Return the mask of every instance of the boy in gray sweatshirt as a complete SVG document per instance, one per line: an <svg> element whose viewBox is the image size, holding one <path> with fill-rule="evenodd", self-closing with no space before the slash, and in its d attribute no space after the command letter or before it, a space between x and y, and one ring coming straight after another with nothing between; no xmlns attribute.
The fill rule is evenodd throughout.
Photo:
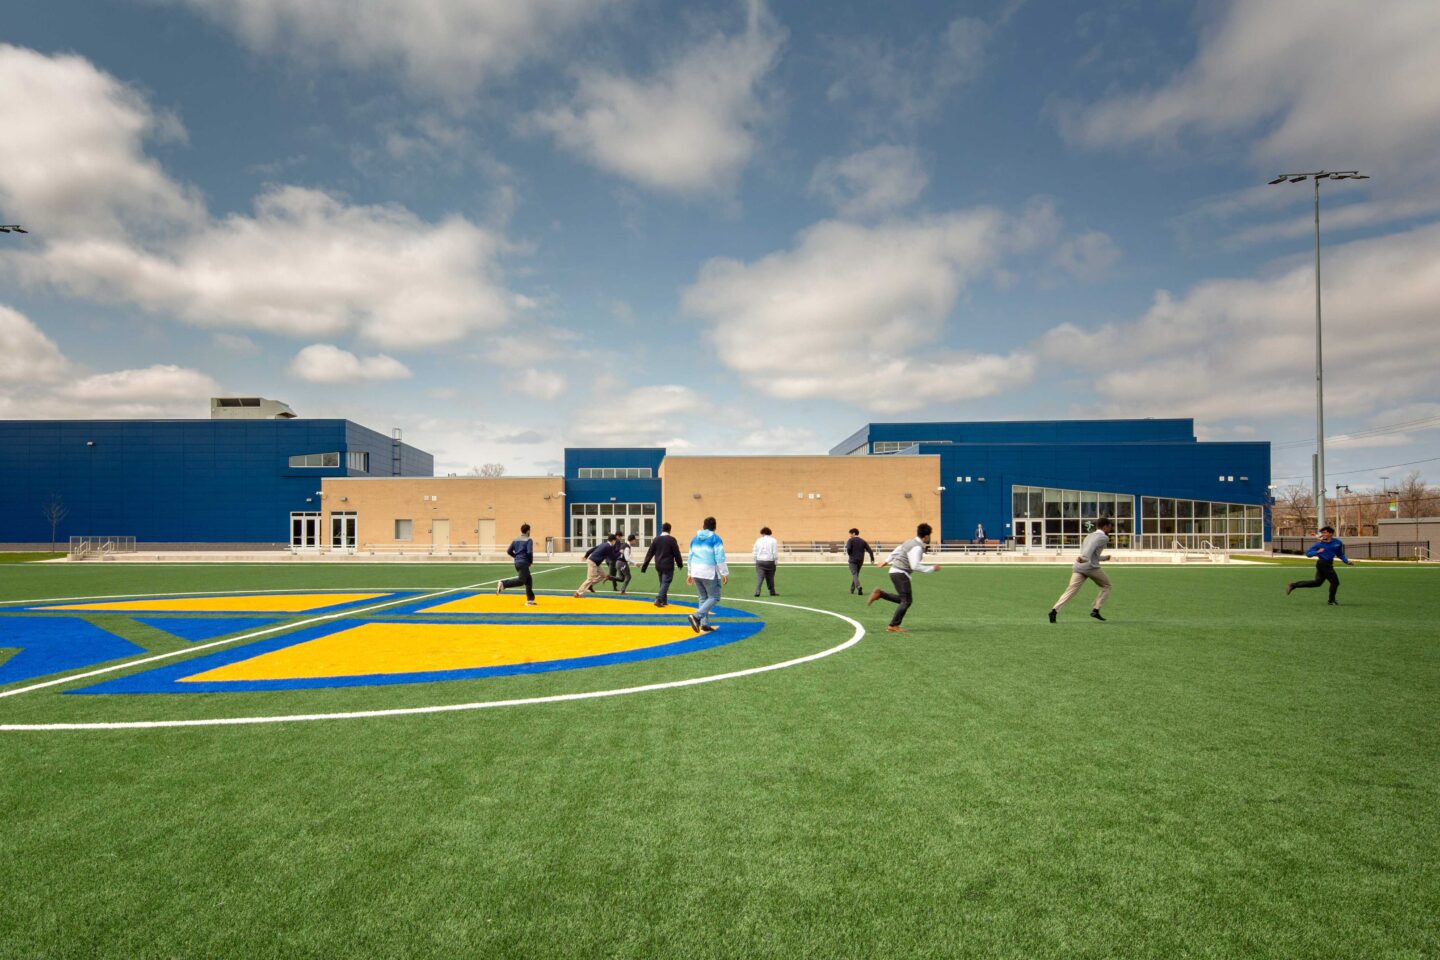
<svg viewBox="0 0 1440 960"><path fill-rule="evenodd" d="M1057 614L1076 594L1086 579L1094 581L1100 589L1090 613L1091 618L1101 621L1105 620L1099 610L1111 592L1111 582L1101 568L1101 563L1111 558L1103 553L1108 544L1113 522L1109 517L1102 517L1097 521L1095 530L1084 540L1080 556L1072 567L1072 573L1068 586L1048 613L1050 623L1057 623Z"/></svg>

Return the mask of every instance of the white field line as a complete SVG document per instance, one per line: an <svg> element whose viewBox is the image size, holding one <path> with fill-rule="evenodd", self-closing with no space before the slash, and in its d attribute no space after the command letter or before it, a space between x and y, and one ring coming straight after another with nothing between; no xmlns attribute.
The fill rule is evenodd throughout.
<svg viewBox="0 0 1440 960"><path fill-rule="evenodd" d="M153 662L234 643L329 620L365 613L408 602L418 602L462 590L474 589L499 582L498 578L493 580L448 588L417 596L407 596L365 607L334 612L291 623L278 625L235 637L189 647L171 652L154 655L109 666L0 692L0 699L32 691L88 678ZM541 575L566 568L554 567L532 575ZM266 591L249 591L250 594L261 595Z"/></svg>
<svg viewBox="0 0 1440 960"><path fill-rule="evenodd" d="M853 626L854 630L850 638L838 645L819 652L777 663L714 675L631 687L529 698L421 707L319 714L259 716L188 720L34 724L0 724L0 732L31 731L143 729L179 727L248 725L325 720L356 719L453 712L605 698L706 684L784 669L825 658L854 646L866 635L862 624L848 616L830 610L744 598L733 598L742 602L789 608L835 617Z"/></svg>

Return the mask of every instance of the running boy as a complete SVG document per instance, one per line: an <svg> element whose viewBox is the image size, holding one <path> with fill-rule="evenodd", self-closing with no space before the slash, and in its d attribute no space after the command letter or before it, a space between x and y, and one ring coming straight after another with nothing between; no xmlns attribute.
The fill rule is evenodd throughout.
<svg viewBox="0 0 1440 960"><path fill-rule="evenodd" d="M1048 613L1049 622L1056 623L1058 612L1075 596L1086 579L1094 581L1100 589L1089 616L1099 621L1105 621L1100 610L1111 591L1111 583L1101 568L1101 563L1111 558L1102 553L1108 544L1113 522L1109 517L1101 517L1096 524L1096 528L1083 542L1080 555L1072 567L1072 573L1068 586Z"/></svg>
<svg viewBox="0 0 1440 960"><path fill-rule="evenodd" d="M1316 558L1315 576L1313 580L1292 582L1286 586L1285 593L1287 597L1294 589L1319 587L1328 581L1329 587L1328 605L1339 605L1336 599L1339 583L1339 579L1334 570L1334 561L1338 558L1347 565L1352 564L1345 553L1343 542L1336 538L1334 528L1327 525L1318 532L1319 540L1306 551L1306 556Z"/></svg>
<svg viewBox="0 0 1440 960"><path fill-rule="evenodd" d="M506 552L513 559L516 572L516 577L497 582L496 593L501 594L505 589L524 585L526 592L526 605L536 605L530 568L533 562L533 542L530 536L530 526L527 522L520 527L521 537L513 541Z"/></svg>
<svg viewBox="0 0 1440 960"><path fill-rule="evenodd" d="M867 606L882 599L899 605L886 630L893 633L907 632L900 625L913 602L911 576L912 572L929 573L939 569L939 565L924 565L923 558L925 547L929 544L932 530L928 523L922 523L917 526L916 536L897 546L885 561L876 566L889 565L891 579L897 593L893 594L877 588L869 595Z"/></svg>

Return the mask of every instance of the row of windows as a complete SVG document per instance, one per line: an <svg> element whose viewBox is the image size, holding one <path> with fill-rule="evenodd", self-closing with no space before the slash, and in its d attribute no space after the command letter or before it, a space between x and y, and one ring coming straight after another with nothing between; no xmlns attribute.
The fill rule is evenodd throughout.
<svg viewBox="0 0 1440 960"><path fill-rule="evenodd" d="M575 503L570 505L570 513L572 517L583 516L656 516L656 503Z"/></svg>
<svg viewBox="0 0 1440 960"><path fill-rule="evenodd" d="M1263 521L1263 508L1258 505L1249 505L1155 497L1142 497L1141 515L1143 519L1191 519L1240 518L1256 521Z"/></svg>
<svg viewBox="0 0 1440 960"><path fill-rule="evenodd" d="M1134 520L1134 497L1125 494L1032 487L1016 485L1012 489L1012 508L1014 517L1057 519L1096 519L1102 516L1116 518L1118 530L1120 520Z"/></svg>
<svg viewBox="0 0 1440 960"><path fill-rule="evenodd" d="M327 452L322 453L290 456L288 462L290 468L335 468L340 466L340 452ZM369 452L349 451L344 455L347 469L369 473Z"/></svg>
<svg viewBox="0 0 1440 960"><path fill-rule="evenodd" d="M648 467L641 467L619 468L608 467L604 468L578 468L578 479L644 479L653 478L653 469Z"/></svg>

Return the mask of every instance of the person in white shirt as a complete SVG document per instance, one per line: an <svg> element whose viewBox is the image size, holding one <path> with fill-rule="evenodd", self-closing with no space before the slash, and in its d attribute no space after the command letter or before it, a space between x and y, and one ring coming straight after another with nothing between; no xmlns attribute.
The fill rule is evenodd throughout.
<svg viewBox="0 0 1440 960"><path fill-rule="evenodd" d="M1114 523L1109 517L1102 517L1096 523L1096 529L1088 535L1082 546L1080 555L1072 567L1072 573L1068 586L1048 613L1050 623L1056 623L1058 612L1075 596L1086 579L1093 580L1100 589L1089 616L1100 621L1105 621L1099 610L1111 592L1111 583L1101 568L1101 562L1110 560L1110 556L1102 554L1109 541L1109 535Z"/></svg>
<svg viewBox="0 0 1440 960"><path fill-rule="evenodd" d="M882 599L899 605L886 631L894 633L907 632L900 626L913 601L911 581L911 574L915 572L929 573L939 569L939 565L927 565L923 563L924 548L929 543L932 529L928 523L920 523L917 528L916 536L902 543L893 550L887 559L876 566L889 566L892 583L897 591L893 594L877 588L869 595L867 606Z"/></svg>
<svg viewBox="0 0 1440 960"><path fill-rule="evenodd" d="M770 596L777 596L775 588L775 573L779 546L769 527L761 527L760 536L755 542L752 550L756 568L757 581L754 595L759 598L762 585L768 586Z"/></svg>

